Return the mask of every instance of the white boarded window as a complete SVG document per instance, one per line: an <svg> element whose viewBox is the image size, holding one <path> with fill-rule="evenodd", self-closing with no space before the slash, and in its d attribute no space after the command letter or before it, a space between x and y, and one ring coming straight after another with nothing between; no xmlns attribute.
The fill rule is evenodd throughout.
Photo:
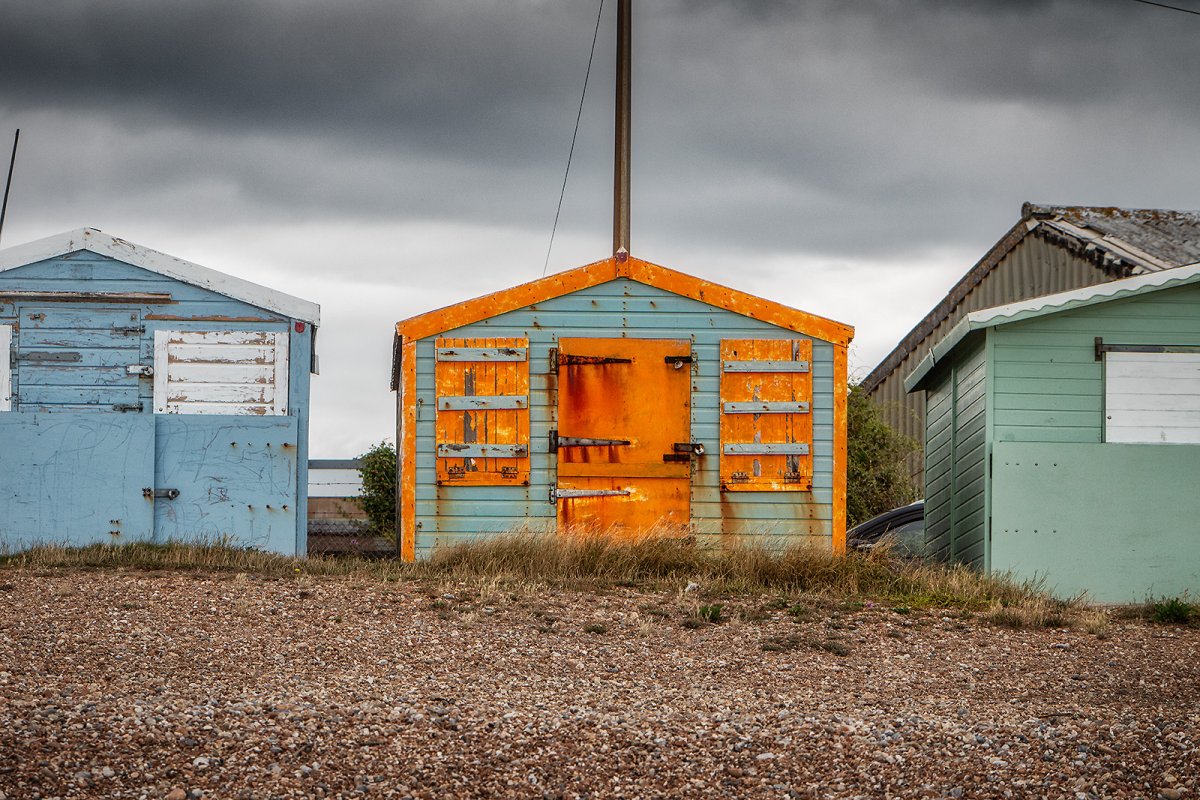
<svg viewBox="0 0 1200 800"><path fill-rule="evenodd" d="M0 411L11 411L12 383L11 353L12 325L0 325Z"/></svg>
<svg viewBox="0 0 1200 800"><path fill-rule="evenodd" d="M288 333L232 331L203 332L183 331L155 331L154 413L256 415L286 415L288 392Z"/></svg>
<svg viewBox="0 0 1200 800"><path fill-rule="evenodd" d="M1200 443L1200 352L1160 353L1109 352L1105 356L1105 438L1106 442L1190 444Z"/></svg>

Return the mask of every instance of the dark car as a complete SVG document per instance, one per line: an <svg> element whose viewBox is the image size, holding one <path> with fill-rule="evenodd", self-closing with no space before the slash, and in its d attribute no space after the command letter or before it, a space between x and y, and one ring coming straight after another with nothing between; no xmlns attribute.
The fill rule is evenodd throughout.
<svg viewBox="0 0 1200 800"><path fill-rule="evenodd" d="M889 543L897 555L910 558L921 558L925 553L924 500L919 500L908 505L890 510L856 526L847 532L847 545L853 549L866 550L879 546L881 542Z"/></svg>

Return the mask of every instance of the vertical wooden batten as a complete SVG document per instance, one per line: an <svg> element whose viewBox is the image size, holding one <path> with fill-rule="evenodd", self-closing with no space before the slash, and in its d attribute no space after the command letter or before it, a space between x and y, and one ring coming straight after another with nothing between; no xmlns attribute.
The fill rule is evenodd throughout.
<svg viewBox="0 0 1200 800"><path fill-rule="evenodd" d="M401 341L401 370L399 399L401 424L398 444L400 508L399 513L401 557L404 561L415 561L416 523L416 463L417 409L416 397L417 387L417 364L416 341L406 339Z"/></svg>
<svg viewBox="0 0 1200 800"><path fill-rule="evenodd" d="M846 547L846 518L848 451L848 380L847 345L835 345L833 349L834 397L833 505L832 518L832 549L835 554L844 554Z"/></svg>

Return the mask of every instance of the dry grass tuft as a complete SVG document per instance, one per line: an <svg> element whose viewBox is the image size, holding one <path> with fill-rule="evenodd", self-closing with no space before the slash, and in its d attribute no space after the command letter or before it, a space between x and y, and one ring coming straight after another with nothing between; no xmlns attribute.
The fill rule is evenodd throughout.
<svg viewBox="0 0 1200 800"><path fill-rule="evenodd" d="M416 564L348 557L291 558L254 550L232 548L221 543L98 545L81 548L43 546L1 558L0 565L37 570L79 569L198 570L264 577L339 576L371 581L421 580L444 581L478 586L481 598L496 598L503 590L524 592L545 585L582 590L629 586L646 589L686 589L710 597L745 595L858 597L880 599L909 608L950 608L987 609L1002 625L1015 608L1026 618L1049 620L1069 606L1052 600L1038 586L981 574L966 567L901 561L883 552L852 552L840 557L807 545L776 549L747 546L711 548L683 536L649 535L630 540L595 533L555 534L515 532L442 549Z"/></svg>
<svg viewBox="0 0 1200 800"><path fill-rule="evenodd" d="M1029 598L1024 602L1017 604L995 601L983 616L986 621L996 625L1018 629L1025 628L1061 628L1070 626L1069 612L1075 604L1042 596Z"/></svg>

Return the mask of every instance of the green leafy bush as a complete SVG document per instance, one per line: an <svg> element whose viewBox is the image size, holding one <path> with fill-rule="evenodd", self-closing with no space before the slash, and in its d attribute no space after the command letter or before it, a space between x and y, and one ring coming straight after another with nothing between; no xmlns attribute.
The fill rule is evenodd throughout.
<svg viewBox="0 0 1200 800"><path fill-rule="evenodd" d="M397 462L396 450L393 445L385 441L373 446L365 453L360 456L361 466L359 470L363 486L359 501L369 519L372 531L379 536L394 540L396 505Z"/></svg>
<svg viewBox="0 0 1200 800"><path fill-rule="evenodd" d="M907 460L919 447L918 443L894 430L883 420L878 407L859 386L852 386L849 393L848 414L847 523L852 526L890 509L911 503L918 498L918 490L911 478Z"/></svg>

